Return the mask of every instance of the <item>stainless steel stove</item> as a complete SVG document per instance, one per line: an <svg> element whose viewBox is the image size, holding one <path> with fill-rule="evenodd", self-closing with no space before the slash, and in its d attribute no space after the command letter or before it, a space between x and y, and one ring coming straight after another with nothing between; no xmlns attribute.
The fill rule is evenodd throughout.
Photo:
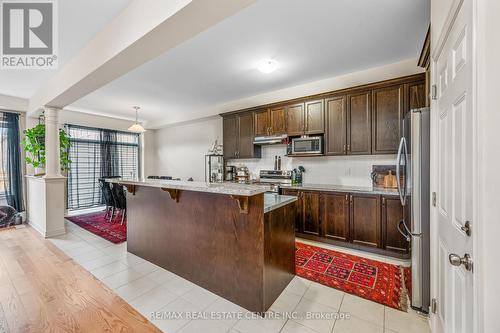
<svg viewBox="0 0 500 333"><path fill-rule="evenodd" d="M291 185L292 181L292 172L284 170L261 170L259 174L259 180L256 184L267 186L270 186L267 190L268 192L279 193L279 185Z"/></svg>

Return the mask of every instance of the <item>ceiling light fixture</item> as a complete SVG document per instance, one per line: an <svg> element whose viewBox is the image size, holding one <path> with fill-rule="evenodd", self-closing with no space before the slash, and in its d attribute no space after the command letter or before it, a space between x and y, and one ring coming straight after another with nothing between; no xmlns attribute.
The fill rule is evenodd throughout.
<svg viewBox="0 0 500 333"><path fill-rule="evenodd" d="M270 59L263 59L258 63L257 68L259 71L265 74L268 74L274 72L278 67L278 63L276 60Z"/></svg>
<svg viewBox="0 0 500 333"><path fill-rule="evenodd" d="M128 131L136 133L142 133L146 132L146 131L140 123L139 125L138 118L138 110L141 108L137 106L132 107L135 109L136 115L135 123L131 126L128 129Z"/></svg>

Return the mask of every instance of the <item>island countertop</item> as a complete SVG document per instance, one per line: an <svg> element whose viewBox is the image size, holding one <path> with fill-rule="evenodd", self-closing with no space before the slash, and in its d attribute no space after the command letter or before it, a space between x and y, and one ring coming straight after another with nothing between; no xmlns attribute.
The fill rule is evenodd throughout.
<svg viewBox="0 0 500 333"><path fill-rule="evenodd" d="M264 213L267 213L271 211L289 204L293 202L298 200L296 196L281 195L273 193L265 193L264 196Z"/></svg>
<svg viewBox="0 0 500 333"><path fill-rule="evenodd" d="M194 182L188 181L161 180L155 179L138 179L116 178L106 178L105 181L112 183L117 183L125 185L129 185L144 186L162 188L200 192L211 193L224 194L242 196L252 196L264 193L267 191L264 187L256 185L241 184L219 183Z"/></svg>

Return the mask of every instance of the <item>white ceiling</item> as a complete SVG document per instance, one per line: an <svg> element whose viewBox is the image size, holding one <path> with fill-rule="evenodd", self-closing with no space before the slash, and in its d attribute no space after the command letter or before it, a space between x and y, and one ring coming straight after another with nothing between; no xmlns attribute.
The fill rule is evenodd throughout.
<svg viewBox="0 0 500 333"><path fill-rule="evenodd" d="M121 11L129 4L131 0L63 0L58 2L59 13L58 17L59 21L59 67L61 67L81 49ZM49 78L53 76L56 70L0 70L0 94L24 98L30 98Z"/></svg>

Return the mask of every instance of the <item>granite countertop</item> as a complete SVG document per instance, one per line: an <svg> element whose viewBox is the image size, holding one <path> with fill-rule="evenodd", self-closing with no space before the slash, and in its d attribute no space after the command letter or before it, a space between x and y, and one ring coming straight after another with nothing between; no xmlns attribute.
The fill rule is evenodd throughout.
<svg viewBox="0 0 500 333"><path fill-rule="evenodd" d="M299 189L307 190L341 192L348 192L361 193L383 195L393 195L397 197L398 193L397 189L383 188L370 187L352 186L347 185L313 184L306 184L308 183L300 185L281 185L282 188Z"/></svg>
<svg viewBox="0 0 500 333"><path fill-rule="evenodd" d="M154 179L138 179L116 178L107 178L106 181L112 183L118 183L128 185L148 186L150 187L165 188L190 191L210 193L246 196L253 196L259 194L265 193L266 189L261 186L242 184L216 183L197 182L185 181L162 180Z"/></svg>
<svg viewBox="0 0 500 333"><path fill-rule="evenodd" d="M297 197L293 196L281 195L273 193L265 193L264 196L264 213L266 213L276 209L284 206L295 201L297 201Z"/></svg>

